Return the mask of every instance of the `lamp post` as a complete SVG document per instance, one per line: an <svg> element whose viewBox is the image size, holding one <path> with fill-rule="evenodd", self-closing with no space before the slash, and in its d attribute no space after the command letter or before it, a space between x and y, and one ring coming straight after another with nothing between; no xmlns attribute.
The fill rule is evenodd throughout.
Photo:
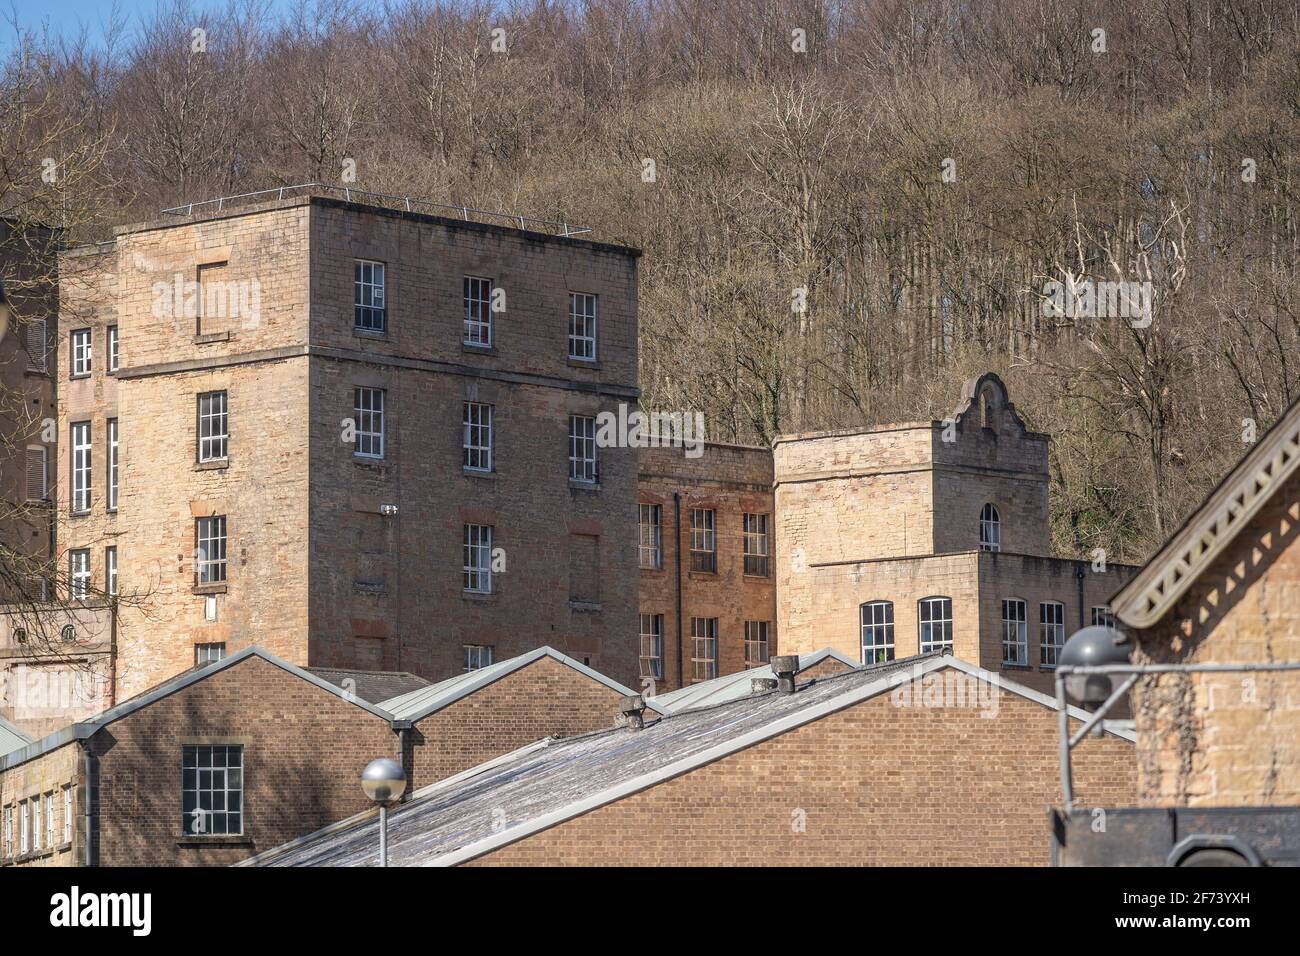
<svg viewBox="0 0 1300 956"><path fill-rule="evenodd" d="M1075 632L1064 645L1058 657L1058 665L1071 667L1078 666L1096 666L1128 663L1132 646L1127 637L1114 628L1102 625L1094 625ZM1065 678L1065 687L1068 694L1091 710L1106 702L1113 692L1113 682L1108 674L1068 674Z"/></svg>
<svg viewBox="0 0 1300 956"><path fill-rule="evenodd" d="M380 867L388 867L387 836L387 804L400 798L406 789L406 776L400 765L394 760L387 758L380 758L370 762L363 771L361 782L363 790L372 801L379 805Z"/></svg>

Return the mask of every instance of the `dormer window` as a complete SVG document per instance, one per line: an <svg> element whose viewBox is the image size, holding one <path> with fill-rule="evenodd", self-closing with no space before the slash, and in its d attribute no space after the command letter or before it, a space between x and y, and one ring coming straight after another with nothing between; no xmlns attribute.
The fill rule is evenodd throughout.
<svg viewBox="0 0 1300 956"><path fill-rule="evenodd" d="M981 511L979 523L979 550L985 551L999 552L1001 547L1000 518L997 508L991 503L986 503Z"/></svg>

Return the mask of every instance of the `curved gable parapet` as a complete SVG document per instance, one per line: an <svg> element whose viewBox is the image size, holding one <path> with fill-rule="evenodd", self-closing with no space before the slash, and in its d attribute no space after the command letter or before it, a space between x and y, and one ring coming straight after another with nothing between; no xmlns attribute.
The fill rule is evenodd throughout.
<svg viewBox="0 0 1300 956"><path fill-rule="evenodd" d="M965 381L962 388L961 400L953 415L953 419L964 427L969 416L973 416L976 426L991 427L995 432L1000 430L997 426L999 422L1009 423L1020 437L1031 434L1010 400L1006 386L997 374L990 371ZM991 424L987 419L989 414L995 416Z"/></svg>

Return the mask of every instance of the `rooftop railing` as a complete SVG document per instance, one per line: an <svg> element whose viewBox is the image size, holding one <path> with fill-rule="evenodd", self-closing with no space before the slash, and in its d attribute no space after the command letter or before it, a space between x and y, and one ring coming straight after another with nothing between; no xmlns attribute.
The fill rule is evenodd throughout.
<svg viewBox="0 0 1300 956"><path fill-rule="evenodd" d="M190 216L207 211L221 211L228 207L259 200L282 199L304 194L340 196L346 201L416 212L428 211L438 215L452 215L467 222L502 223L524 230L569 237L591 233L590 228L559 221L542 219L460 205L446 204L408 197L313 182L309 182L194 202L161 210L162 214Z"/></svg>

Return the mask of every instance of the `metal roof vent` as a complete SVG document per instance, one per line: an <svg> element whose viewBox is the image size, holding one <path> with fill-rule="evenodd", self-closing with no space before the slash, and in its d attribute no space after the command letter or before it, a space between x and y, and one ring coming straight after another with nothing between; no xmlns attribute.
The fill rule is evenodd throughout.
<svg viewBox="0 0 1300 956"><path fill-rule="evenodd" d="M622 697L619 704L619 713L615 719L615 727L638 730L644 728L644 713L646 706L644 699L639 693Z"/></svg>
<svg viewBox="0 0 1300 956"><path fill-rule="evenodd" d="M761 693L768 692L777 688L778 682L776 678L761 677L751 678L751 692L756 694Z"/></svg>
<svg viewBox="0 0 1300 956"><path fill-rule="evenodd" d="M800 668L799 656L795 655L780 655L772 658L770 665L773 672L776 676L778 692L787 694L793 693L795 689L795 676Z"/></svg>

